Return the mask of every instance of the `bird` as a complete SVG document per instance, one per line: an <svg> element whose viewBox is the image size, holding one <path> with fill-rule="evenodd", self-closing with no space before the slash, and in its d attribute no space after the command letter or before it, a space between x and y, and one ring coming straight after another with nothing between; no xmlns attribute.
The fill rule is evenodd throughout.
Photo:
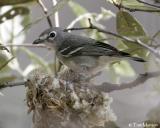
<svg viewBox="0 0 160 128"><path fill-rule="evenodd" d="M89 37L83 36L65 31L65 29L58 27L53 27L44 31L40 34L39 38L34 41L33 44L44 44L50 48L51 49L55 50L56 55L60 62L66 66L71 70L75 72L83 75L87 75L94 74L97 72L103 71L104 67L108 64L115 61L125 59L130 59L134 61L142 62L146 62L145 60L139 57L137 57L133 56L126 52L118 50L117 48L104 42L98 41Z"/></svg>

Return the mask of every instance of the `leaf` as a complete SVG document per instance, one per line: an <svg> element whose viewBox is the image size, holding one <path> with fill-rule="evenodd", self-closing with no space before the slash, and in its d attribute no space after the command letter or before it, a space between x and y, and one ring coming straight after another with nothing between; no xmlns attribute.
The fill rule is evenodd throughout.
<svg viewBox="0 0 160 128"><path fill-rule="evenodd" d="M15 16L20 15L24 15L29 14L29 9L25 7L15 7L11 9L6 12L2 15L0 17L0 23L2 23L6 21L6 20L13 19Z"/></svg>
<svg viewBox="0 0 160 128"><path fill-rule="evenodd" d="M105 0L113 4L116 3L114 4L121 5L130 9L134 9L133 10L135 9L148 10L158 10L159 12L159 9L149 6L146 5L137 1L138 0Z"/></svg>
<svg viewBox="0 0 160 128"><path fill-rule="evenodd" d="M120 35L129 36L135 36L139 37L144 36L146 35L143 28L134 17L127 12L125 11L119 11L117 15L117 31Z"/></svg>
<svg viewBox="0 0 160 128"><path fill-rule="evenodd" d="M120 11L117 13L116 24L118 26L116 26L118 34L123 35L121 36L125 36L130 38L139 39L143 42L146 43L148 43L148 39L149 40L143 28L139 22L131 15L128 12L124 11ZM122 42L128 47L127 49L128 51L132 51L131 55L132 54L135 54L143 58L146 58L147 57L149 52L145 49L141 47L137 44L135 44L125 41Z"/></svg>
<svg viewBox="0 0 160 128"><path fill-rule="evenodd" d="M35 1L37 0L0 0L0 6L9 5L22 4L29 2Z"/></svg>
<svg viewBox="0 0 160 128"><path fill-rule="evenodd" d="M5 69L5 65L6 67L8 63L14 59L14 57L12 57L12 58L8 60L4 63L1 64L0 69L1 71L4 67Z"/></svg>
<svg viewBox="0 0 160 128"><path fill-rule="evenodd" d="M0 54L0 73L3 73L4 71L4 73L10 70L9 66L7 65L12 59L12 57L9 61L8 59L4 54Z"/></svg>
<svg viewBox="0 0 160 128"><path fill-rule="evenodd" d="M113 69L114 67L115 73L116 73L122 76L128 77L132 77L135 76L135 72L130 64L126 61L121 61L118 63L113 64Z"/></svg>

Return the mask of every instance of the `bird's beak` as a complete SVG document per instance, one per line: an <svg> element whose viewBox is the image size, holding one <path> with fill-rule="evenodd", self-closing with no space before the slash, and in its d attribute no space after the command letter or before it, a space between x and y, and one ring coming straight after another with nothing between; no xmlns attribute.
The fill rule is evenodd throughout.
<svg viewBox="0 0 160 128"><path fill-rule="evenodd" d="M45 39L39 39L41 38L37 39L32 43L35 44L40 44L45 42Z"/></svg>

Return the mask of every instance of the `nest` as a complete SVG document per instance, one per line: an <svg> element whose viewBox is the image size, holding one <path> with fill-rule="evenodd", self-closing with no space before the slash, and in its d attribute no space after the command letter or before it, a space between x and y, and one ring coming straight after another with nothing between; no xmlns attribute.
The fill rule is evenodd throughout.
<svg viewBox="0 0 160 128"><path fill-rule="evenodd" d="M105 127L105 123L112 121L116 119L114 114L110 108L110 104L112 100L107 93L104 93L89 89L84 81L81 81L79 77L73 73L66 71L65 73L60 74L58 78L54 78L50 75L46 73L37 71L31 73L26 83L27 91L26 100L27 98L27 104L29 108L29 112L33 112L33 127L36 128L88 128L101 127Z"/></svg>

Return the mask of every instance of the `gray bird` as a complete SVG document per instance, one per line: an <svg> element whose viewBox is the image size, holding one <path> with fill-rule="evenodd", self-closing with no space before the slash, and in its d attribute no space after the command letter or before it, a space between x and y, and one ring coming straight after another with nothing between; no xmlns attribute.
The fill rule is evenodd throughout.
<svg viewBox="0 0 160 128"><path fill-rule="evenodd" d="M97 72L99 72L103 69L105 65L116 60L120 60L125 58L140 62L146 62L142 58L136 57L131 56L130 54L122 51L120 51L116 48L108 44L83 36L73 34L68 32L61 28L55 27L46 30L40 34L39 39L35 40L32 44L38 44L42 43L48 46L56 51L56 54L61 63L65 65L70 69L75 72L85 75L93 74Z"/></svg>

